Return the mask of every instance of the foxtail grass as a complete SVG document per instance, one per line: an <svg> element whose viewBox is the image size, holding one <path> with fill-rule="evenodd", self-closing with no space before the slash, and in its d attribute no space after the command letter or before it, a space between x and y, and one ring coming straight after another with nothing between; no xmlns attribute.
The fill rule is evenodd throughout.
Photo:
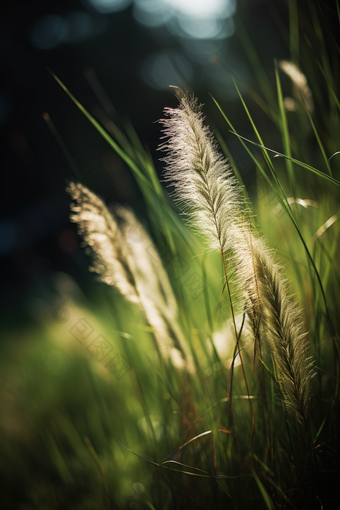
<svg viewBox="0 0 340 510"><path fill-rule="evenodd" d="M180 103L178 109L165 109L166 118L162 121L167 139L160 147L167 152L165 174L165 180L173 185L175 189L174 194L181 210L189 219L189 224L206 238L208 246L213 250L219 250L222 255L234 326L237 348L240 352L239 334L237 330L234 314L234 296L231 295L227 267L231 265L235 266L236 282L252 324L256 344L260 345L260 338L265 341L273 363L283 402L286 408L305 423L307 415L310 397L311 366L301 313L290 297L286 281L271 251L256 230L251 220L250 207L231 168L218 151L216 143L208 127L203 124L203 115L196 99L176 88L176 93ZM240 355L245 381L248 389L241 353Z"/></svg>
<svg viewBox="0 0 340 510"><path fill-rule="evenodd" d="M182 332L177 322L177 304L166 272L154 244L142 226L135 217L132 211L122 206L117 206L110 212L101 198L96 195L83 185L71 182L67 189L75 203L71 204L72 213L70 217L71 221L78 224L78 232L83 238L88 254L92 255L93 263L88 270L97 274L99 280L108 285L116 287L125 299L130 302L138 305L144 314L150 326L156 342L156 346L161 356L166 358L171 357L174 365L192 371L193 365L190 352L186 343Z"/></svg>

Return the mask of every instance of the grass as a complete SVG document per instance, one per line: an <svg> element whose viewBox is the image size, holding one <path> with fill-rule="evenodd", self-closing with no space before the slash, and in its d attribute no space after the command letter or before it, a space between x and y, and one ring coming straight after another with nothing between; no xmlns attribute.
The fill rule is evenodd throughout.
<svg viewBox="0 0 340 510"><path fill-rule="evenodd" d="M55 78L73 102L126 163L140 188L146 206L151 250L156 246L172 287L178 309L178 322L192 355L195 373L188 373L160 356L153 340L156 332L136 305L127 302L116 289L99 282L93 287L92 306L79 291L58 292L35 304L41 324L35 329L11 333L2 348L1 433L3 508L135 508L165 509L170 508L334 508L339 495L337 485L340 470L339 453L339 341L340 319L337 306L340 278L338 266L340 158L338 154L340 129L338 86L338 49L330 35L321 30L317 5L311 4L299 32L301 12L297 2L289 0L290 31L286 35L294 63L302 67L313 96L315 112L310 112L275 62L272 69L273 88L254 47L241 28L239 33L259 82L261 101L265 103L264 117L273 132L273 140L263 137L253 115L252 95L239 93L240 112L248 121L256 142L246 139L234 129L235 120L214 99L207 107L212 117L224 115L226 132L230 128L252 159L254 179L246 191L256 213L255 222L276 253L302 311L316 373L312 381L312 401L305 423L297 416L289 415L280 398L278 376L267 352L257 353L242 309L236 318L242 361L236 348L230 309L235 290L232 285L230 302L225 287L223 262L219 253L206 253L203 241L185 226L159 182L152 159L140 143L130 124L124 134L114 125L109 133L74 97L60 80ZM121 363L108 368L94 357L76 324L83 317L93 339L100 334L107 339ZM44 116L75 173L71 152L63 144L49 116ZM296 110L287 111L284 100L292 92ZM68 289L76 288L69 278ZM230 151L224 141L223 151ZM236 177L241 173L234 167Z"/></svg>

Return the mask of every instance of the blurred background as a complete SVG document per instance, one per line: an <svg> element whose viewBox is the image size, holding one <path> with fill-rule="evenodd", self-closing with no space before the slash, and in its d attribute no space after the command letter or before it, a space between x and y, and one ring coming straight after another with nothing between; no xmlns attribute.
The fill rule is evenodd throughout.
<svg viewBox="0 0 340 510"><path fill-rule="evenodd" d="M260 91L245 46L250 39L271 84L275 88L274 59L289 59L291 51L288 33L289 19L289 2L264 0L107 0L24 1L14 0L1 3L0 48L1 74L0 95L1 166L2 170L0 239L1 243L1 304L2 322L29 320L29 313L22 301L22 296L40 277L54 271L66 271L85 281L83 256L68 217L68 197L64 194L65 182L74 176L42 116L43 112L48 113L81 172L84 182L107 200L131 204L138 199L138 191L127 168L73 104L51 76L48 67L58 76L81 103L101 122L111 119L119 126L122 119L129 119L141 140L152 154L159 176L162 168L156 149L160 140L160 128L156 121L162 117L164 107L176 105L176 100L168 85L178 85L192 89L201 102L207 105L205 112L211 116L208 120L219 128L247 185L247 174L253 169L253 164L236 138L229 134L227 127L208 94L213 94L244 136L251 136L246 117L237 114L242 108L229 71L249 87ZM273 137L272 129L260 110L250 101L251 110L263 136ZM326 6L319 22L330 31L336 27L336 18ZM291 83L283 76L283 83L290 91ZM303 31L304 18L300 15L299 22ZM303 10L304 1L298 5Z"/></svg>

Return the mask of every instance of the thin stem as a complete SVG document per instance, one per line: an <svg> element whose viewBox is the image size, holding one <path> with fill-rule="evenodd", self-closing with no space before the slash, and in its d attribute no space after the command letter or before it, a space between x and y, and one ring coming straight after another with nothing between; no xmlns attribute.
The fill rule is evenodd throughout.
<svg viewBox="0 0 340 510"><path fill-rule="evenodd" d="M226 265L224 253L221 246L221 252L223 263L224 271L228 293L232 316L232 320L234 328L237 349L241 364L243 375L245 381L249 404L251 416L252 425L251 444L251 452L253 457L253 440L255 432L255 426L254 415L250 395L248 383L245 372L243 360L241 353L239 342L239 336L237 330L234 309L232 301L227 270ZM231 391L230 390L229 399L229 408L231 414L231 410L232 396ZM231 383L230 386L231 389Z"/></svg>

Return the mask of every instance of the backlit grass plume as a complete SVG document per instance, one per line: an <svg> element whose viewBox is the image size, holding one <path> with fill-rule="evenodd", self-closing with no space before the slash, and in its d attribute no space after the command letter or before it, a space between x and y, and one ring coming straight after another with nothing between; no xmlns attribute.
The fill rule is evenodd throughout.
<svg viewBox="0 0 340 510"><path fill-rule="evenodd" d="M301 312L289 295L287 283L271 253L263 246L263 242L258 242L254 248L255 252L255 258L262 303L262 311L264 318L262 330L264 339L269 343L271 356L275 371L275 375L280 387L282 398L287 410L298 417L301 421L305 422L310 402L310 389L313 370L308 351L309 347L304 330Z"/></svg>
<svg viewBox="0 0 340 510"><path fill-rule="evenodd" d="M233 174L231 168L218 152L216 143L207 126L203 126L203 119L201 111L196 99L184 94L179 88L175 88L177 96L180 100L180 107L176 109L166 108L165 112L168 118L160 121L165 127L164 131L167 141L161 145L161 149L167 151L165 175L165 181L171 182L175 189L175 199L184 213L189 215L191 225L199 232L205 234L211 248L226 252L233 235L231 231L237 228L238 217L242 222L243 211L241 207L242 197L237 181Z"/></svg>
<svg viewBox="0 0 340 510"><path fill-rule="evenodd" d="M83 238L88 253L94 254L93 263L89 270L98 274L99 279L104 283L115 286L128 301L138 303L139 299L136 288L136 281L127 261L125 246L121 230L117 222L100 198L80 183L75 184L71 182L67 190L75 202L70 205L73 212L70 217L71 221L78 224L78 232Z"/></svg>
<svg viewBox="0 0 340 510"><path fill-rule="evenodd" d="M299 420L305 423L309 408L311 387L311 380L314 374L313 367L309 353L309 346L301 315L301 311L291 298L286 279L283 275L280 266L276 263L274 255L267 247L263 239L257 237L252 244L254 263L260 306L260 335L269 347L276 378L279 384L282 400L288 412L297 416Z"/></svg>
<svg viewBox="0 0 340 510"><path fill-rule="evenodd" d="M167 118L161 121L165 127L164 132L168 140L160 148L167 151L165 174L165 180L174 185L176 198L182 211L189 216L189 223L207 238L210 247L220 251L224 262L232 261L246 306L247 312L252 322L255 339L255 347L261 336L269 348L278 381L286 408L303 420L306 418L310 396L311 367L308 356L308 346L305 339L301 314L289 296L286 282L275 259L263 240L256 231L250 219L249 206L242 197L241 188L230 167L218 152L217 145L208 127L203 124L202 112L195 99L176 88L180 104L178 109L165 109ZM234 318L237 345L239 340ZM230 297L232 312L233 313L232 297ZM226 271L226 279L228 285L228 276Z"/></svg>
<svg viewBox="0 0 340 510"><path fill-rule="evenodd" d="M236 302L242 298L240 309L244 309L245 298L254 328L258 330L258 295L253 267L253 256L250 244L253 237L253 229L249 217L249 208L245 201L239 184L234 175L231 167L218 151L217 144L209 130L203 123L203 115L196 99L184 93L179 88L175 88L180 104L178 109L165 108L167 118L161 121L165 128L164 133L168 139L159 148L167 152L165 174L165 180L175 186L174 196L180 208L189 218L189 224L199 233L204 235L209 247L220 252L222 256L225 270L226 282L229 291L230 278L227 269L233 266L235 288L242 288L242 282L247 282L246 291L232 301L230 296L232 312ZM236 325L233 317L236 338L237 338Z"/></svg>
<svg viewBox="0 0 340 510"><path fill-rule="evenodd" d="M133 212L122 206L116 206L111 213L100 198L81 184L70 183L67 189L76 204L72 203L70 209L74 212L69 219L78 224L78 232L83 238L89 252L93 257L93 264L89 270L98 274L100 281L116 287L128 301L138 304L151 327L160 354L164 357L171 357L174 364L179 367L185 367L189 370L193 371L193 365L190 353L180 328L177 323L177 304L168 277L153 243L143 227L136 219Z"/></svg>
<svg viewBox="0 0 340 510"><path fill-rule="evenodd" d="M294 88L295 95L299 98L311 114L314 110L314 105L313 96L306 77L301 71L294 63L287 61L280 61L279 64L280 68L291 78Z"/></svg>

